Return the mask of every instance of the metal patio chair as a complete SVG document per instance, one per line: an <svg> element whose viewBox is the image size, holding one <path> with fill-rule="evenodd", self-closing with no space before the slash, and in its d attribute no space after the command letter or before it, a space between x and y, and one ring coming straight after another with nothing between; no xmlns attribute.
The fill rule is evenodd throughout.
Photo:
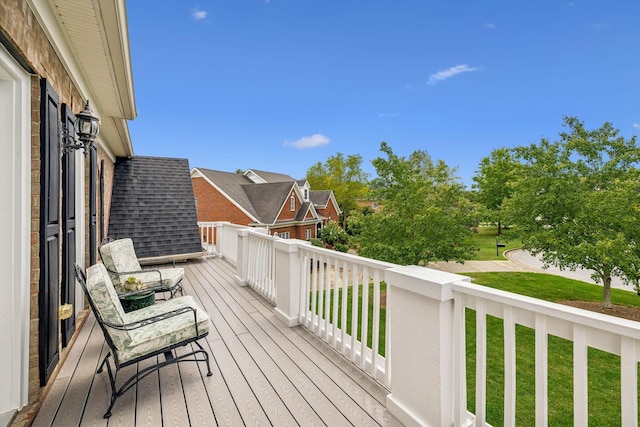
<svg viewBox="0 0 640 427"><path fill-rule="evenodd" d="M127 238L104 242L99 248L99 252L103 263L110 275L118 295L120 297L139 293L139 291L127 289L125 285L128 279L132 278L141 282L145 286L146 290L153 290L157 293L170 292L170 298L172 298L179 292L182 296L184 293L180 283L184 277L184 268L175 268L175 262L173 268L153 269L143 270L136 255L132 239Z"/></svg>
<svg viewBox="0 0 640 427"><path fill-rule="evenodd" d="M103 332L107 344L110 350L101 363L96 373L101 373L106 365L111 391L110 403L103 418L109 418L116 400L139 381L148 375L170 364L189 361L206 363L207 377L212 375L208 353L198 341L208 335L210 324L209 316L196 302L191 296L181 296L128 313L124 312L110 277L103 264L98 263L88 268L86 276L79 266L75 265L76 276L84 291L90 306ZM138 370L117 387L117 376L121 369L147 359L165 355L154 359L158 362ZM190 351L176 355L175 349L192 344Z"/></svg>

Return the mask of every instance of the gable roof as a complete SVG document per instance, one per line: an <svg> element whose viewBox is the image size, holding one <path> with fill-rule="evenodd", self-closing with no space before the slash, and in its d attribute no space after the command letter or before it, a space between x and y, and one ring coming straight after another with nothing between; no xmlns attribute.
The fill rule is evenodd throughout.
<svg viewBox="0 0 640 427"><path fill-rule="evenodd" d="M195 200L189 172L188 159L183 159L135 156L131 158L118 158L115 165L113 190L109 222L109 237L116 239L130 237L134 242L136 253L140 258L169 256L183 254L200 254L202 250L197 222Z"/></svg>
<svg viewBox="0 0 640 427"><path fill-rule="evenodd" d="M228 199L255 221L259 221L259 216L242 186L253 183L248 177L242 174L219 171L201 168L194 168L191 174L191 176L198 172L201 174L213 185Z"/></svg>
<svg viewBox="0 0 640 427"><path fill-rule="evenodd" d="M312 206L311 202L303 202L300 208L297 213L296 218L295 216L295 221L304 221L306 218L308 212L313 209Z"/></svg>
<svg viewBox="0 0 640 427"><path fill-rule="evenodd" d="M255 183L260 183L259 180L254 181L252 178L255 175L260 178L266 183L285 182L297 181L292 177L285 174L264 171L253 169L249 169L243 174L250 179Z"/></svg>
<svg viewBox="0 0 640 427"><path fill-rule="evenodd" d="M278 215L287 201L290 194L295 184L294 180L287 182L280 182L257 184L253 184L243 185L242 187L257 213L261 222L267 224L272 224L276 222Z"/></svg>
<svg viewBox="0 0 640 427"><path fill-rule="evenodd" d="M328 204L332 191L330 190L311 190L309 194L309 198L311 202L318 206L325 206Z"/></svg>
<svg viewBox="0 0 640 427"><path fill-rule="evenodd" d="M303 203L296 214L294 221L304 221L309 210L316 219L318 214L311 203L304 202L296 180L287 175L261 171L249 170L242 174L218 171L196 167L191 172L191 178L203 177L225 197L254 220L256 224L275 224L279 214L289 200L289 196L293 190ZM267 182L265 178L271 180ZM301 215L302 219L298 219Z"/></svg>

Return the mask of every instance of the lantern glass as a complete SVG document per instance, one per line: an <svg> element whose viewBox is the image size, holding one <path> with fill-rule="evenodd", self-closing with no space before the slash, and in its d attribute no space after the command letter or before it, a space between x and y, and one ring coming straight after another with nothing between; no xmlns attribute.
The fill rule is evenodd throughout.
<svg viewBox="0 0 640 427"><path fill-rule="evenodd" d="M76 133L80 139L94 139L98 135L99 131L99 120L93 113L88 100L85 107L80 113L76 114L76 119L74 127L75 127Z"/></svg>

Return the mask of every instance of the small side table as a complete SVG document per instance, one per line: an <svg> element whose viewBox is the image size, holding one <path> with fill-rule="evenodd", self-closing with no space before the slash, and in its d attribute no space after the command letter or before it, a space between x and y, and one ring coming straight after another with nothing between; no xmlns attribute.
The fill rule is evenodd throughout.
<svg viewBox="0 0 640 427"><path fill-rule="evenodd" d="M129 312L143 308L155 304L155 291L149 291L120 297L121 304L125 312Z"/></svg>

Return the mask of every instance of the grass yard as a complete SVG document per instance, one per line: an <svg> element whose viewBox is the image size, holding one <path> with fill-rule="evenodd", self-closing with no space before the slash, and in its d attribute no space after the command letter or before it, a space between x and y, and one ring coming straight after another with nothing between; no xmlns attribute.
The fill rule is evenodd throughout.
<svg viewBox="0 0 640 427"><path fill-rule="evenodd" d="M362 306L363 284L347 287L346 325L345 332L351 336L355 336L358 341L362 341L362 327L363 315ZM334 317L334 310L337 306L337 328L342 328L342 313L343 289L339 288L337 292L337 305L334 302L336 298L333 289L328 296L323 292L316 292L315 309L313 311L314 303L313 293L310 297L309 309L320 315L320 319L325 319L332 322ZM379 311L380 325L378 348L378 354L385 356L386 318L386 283L381 281L379 290L381 302L381 306ZM368 308L367 315L369 326L367 330L367 346L371 348L373 345L373 329L371 325L374 319L374 307L373 303L374 293L374 286L372 282L364 289L368 289ZM357 292L358 298L357 330L353 331L353 296L354 290Z"/></svg>
<svg viewBox="0 0 640 427"><path fill-rule="evenodd" d="M598 286L557 276L537 273L474 273L467 275L473 278L474 283L554 302L569 300L602 302L602 289ZM589 426L621 426L620 411L620 357L594 349L589 349ZM572 342L555 336L549 336L548 342L549 360L548 386L549 396L549 425L573 425L573 363ZM535 338L533 329L517 326L516 330L517 364L516 380L517 394L517 425L535 425ZM487 323L488 333L487 364L487 412L488 422L495 426L503 424L504 363L503 344L503 320L489 316ZM467 348L468 408L475 413L475 312L467 309ZM640 309L640 297L631 292L616 289L612 289L612 303Z"/></svg>
<svg viewBox="0 0 640 427"><path fill-rule="evenodd" d="M508 231L503 229L503 235L499 237L497 235L497 226L488 226L486 227L479 227L472 237L470 244L471 245L480 249L477 251L474 260L499 260L504 259L503 252L506 250L520 247L520 241L516 240L507 241ZM498 255L496 255L496 241L505 244L505 247L498 248Z"/></svg>
<svg viewBox="0 0 640 427"><path fill-rule="evenodd" d="M553 275L534 273L513 272L509 273L468 273L474 283L554 302L565 301L602 301L602 289L598 286ZM590 348L588 355L589 359L589 426L620 426L620 357ZM548 381L549 403L549 425L565 426L573 424L573 357L571 341L549 335L548 345L549 374ZM517 366L516 378L517 396L517 425L527 426L535 424L535 339L534 330L523 326L516 326ZM504 363L503 347L504 343L502 319L489 316L487 320L488 333L487 340L487 412L488 422L495 426L503 425ZM475 311L467 310L466 328L467 334L467 357L468 409L475 413ZM612 303L640 310L640 298L634 293L612 288ZM380 288L382 302L380 311L381 325L379 354L385 355L385 305L386 285L383 281ZM351 331L353 288L349 288L347 295L347 333L354 333L360 340L361 306L359 301L358 331ZM322 300L323 310L329 319L333 318L334 303L333 291L328 301ZM373 314L373 284L368 284L368 315L371 322ZM341 289L338 293L337 307L341 307L343 298ZM372 330L368 329L368 346L372 346ZM360 284L357 288L360 301L364 287ZM314 307L318 307L321 301L317 293ZM340 328L341 323L339 311L338 322ZM314 306L310 300L310 309Z"/></svg>

